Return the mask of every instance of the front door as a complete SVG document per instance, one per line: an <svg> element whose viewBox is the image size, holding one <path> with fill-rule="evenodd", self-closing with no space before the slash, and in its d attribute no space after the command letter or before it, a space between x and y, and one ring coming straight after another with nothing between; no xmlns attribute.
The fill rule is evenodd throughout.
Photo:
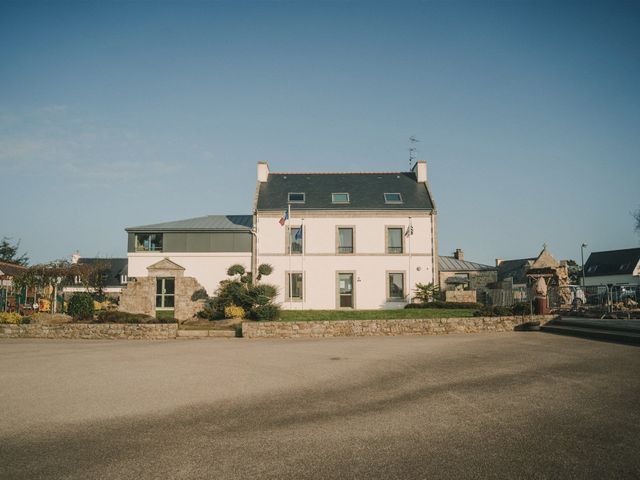
<svg viewBox="0 0 640 480"><path fill-rule="evenodd" d="M338 273L338 280L339 308L353 308L354 306L353 276L353 273Z"/></svg>
<svg viewBox="0 0 640 480"><path fill-rule="evenodd" d="M171 277L160 277L156 279L156 310L173 310L175 304L174 300L175 296L175 278Z"/></svg>

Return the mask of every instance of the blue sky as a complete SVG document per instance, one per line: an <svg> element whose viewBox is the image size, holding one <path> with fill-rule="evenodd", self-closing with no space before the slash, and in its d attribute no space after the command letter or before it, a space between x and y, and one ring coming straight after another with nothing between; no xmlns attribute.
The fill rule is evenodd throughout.
<svg viewBox="0 0 640 480"><path fill-rule="evenodd" d="M274 171L399 171L408 169L408 136L418 137L418 157L428 161L430 183L438 207L440 254L463 248L468 259L483 262L536 255L545 241L556 257L578 259L582 241L592 250L636 247L639 243L630 213L640 206L640 2L243 2L5 2L0 2L0 235L20 240L34 262L65 257L78 248L84 256L125 256L125 227L204 215L250 213L254 193L256 161L267 160Z"/></svg>

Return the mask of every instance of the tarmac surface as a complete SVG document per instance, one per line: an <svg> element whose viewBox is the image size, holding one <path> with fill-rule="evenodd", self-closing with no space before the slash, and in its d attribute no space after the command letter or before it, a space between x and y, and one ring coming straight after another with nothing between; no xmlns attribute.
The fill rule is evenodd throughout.
<svg viewBox="0 0 640 480"><path fill-rule="evenodd" d="M532 332L440 336L295 340L208 339L159 342L113 341L0 340L0 479L193 479L254 479L589 478L640 478L640 347Z"/></svg>

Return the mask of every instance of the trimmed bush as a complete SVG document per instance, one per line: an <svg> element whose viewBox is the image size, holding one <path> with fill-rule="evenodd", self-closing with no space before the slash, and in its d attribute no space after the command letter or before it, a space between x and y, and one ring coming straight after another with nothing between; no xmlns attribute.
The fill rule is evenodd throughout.
<svg viewBox="0 0 640 480"><path fill-rule="evenodd" d="M88 293L77 293L72 296L68 304L67 312L75 321L92 320L95 311L93 297Z"/></svg>
<svg viewBox="0 0 640 480"><path fill-rule="evenodd" d="M224 317L229 319L232 318L244 318L245 316L245 310L241 307L235 305L231 305L224 308Z"/></svg>
<svg viewBox="0 0 640 480"><path fill-rule="evenodd" d="M434 301L431 302L423 303L414 303L408 304L403 308L410 309L432 308L439 309L479 309L483 308L483 304L470 302L469 303L463 302L456 302Z"/></svg>
<svg viewBox="0 0 640 480"><path fill-rule="evenodd" d="M23 317L19 313L0 312L0 323L9 324L14 324L29 323L29 321L25 322Z"/></svg>
<svg viewBox="0 0 640 480"><path fill-rule="evenodd" d="M201 288L192 293L191 299L192 301L205 300L209 298L207 293L205 289Z"/></svg>
<svg viewBox="0 0 640 480"><path fill-rule="evenodd" d="M276 305L272 304L266 304L264 305L259 305L252 308L250 312L250 317L255 320L268 321L276 320L279 316L280 312L280 308Z"/></svg>
<svg viewBox="0 0 640 480"><path fill-rule="evenodd" d="M95 323L107 323L130 324L134 324L157 323L155 318L144 314L136 314L125 312L104 310L97 313Z"/></svg>

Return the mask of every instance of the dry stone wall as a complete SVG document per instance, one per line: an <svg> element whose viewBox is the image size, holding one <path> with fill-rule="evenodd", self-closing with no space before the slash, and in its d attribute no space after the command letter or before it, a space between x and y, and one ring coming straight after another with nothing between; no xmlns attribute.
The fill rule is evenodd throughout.
<svg viewBox="0 0 640 480"><path fill-rule="evenodd" d="M22 325L6 324L0 324L0 338L36 338L59 339L128 339L151 340L164 340L177 338L177 324L65 324L53 325L31 324Z"/></svg>
<svg viewBox="0 0 640 480"><path fill-rule="evenodd" d="M531 320L538 321L542 324L547 322L556 317L551 315L528 317L513 316L499 317L472 317L421 319L358 320L330 321L276 322L242 322L243 338L313 338L355 336L433 335L459 333L502 332L513 331L516 326Z"/></svg>

